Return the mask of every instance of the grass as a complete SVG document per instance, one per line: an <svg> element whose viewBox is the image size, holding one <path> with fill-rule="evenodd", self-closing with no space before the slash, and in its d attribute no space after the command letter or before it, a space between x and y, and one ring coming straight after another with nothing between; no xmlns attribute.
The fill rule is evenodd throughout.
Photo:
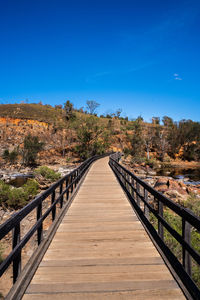
<svg viewBox="0 0 200 300"><path fill-rule="evenodd" d="M180 262L182 261L182 248L181 246L171 234L165 229L164 230L164 240L167 245ZM181 217L175 214L169 209L165 208L164 213L164 218L173 229L175 229L181 236L182 232L182 224ZM195 196L197 195L191 194L186 201L185 200L184 206L191 209L196 215L200 216L200 199ZM192 227L191 236L191 245L200 255L200 233ZM200 267L196 262L192 260L192 277L193 279L196 283L199 288L200 288ZM150 216L150 221L157 231L158 228L157 221L157 220L155 216L151 213Z"/></svg>
<svg viewBox="0 0 200 300"><path fill-rule="evenodd" d="M28 104L24 103L20 103L22 104L0 104L0 117L14 118L35 120L48 123L51 124L56 124L57 122L61 122L63 126L67 123L66 119L65 118L65 111L62 109L57 109L53 107L50 105L45 105L33 103ZM110 120L111 120L113 128L116 130L120 130L121 125L120 124L120 120L116 119L102 118L95 116L93 117L97 119L98 119L99 124L103 126L107 126L109 121ZM85 114L75 110L74 112L76 117L76 120L81 120L81 122L85 122L91 115L89 114ZM133 123L130 120L129 123ZM126 125L123 126L126 127Z"/></svg>
<svg viewBox="0 0 200 300"><path fill-rule="evenodd" d="M55 109L55 108L49 105L35 104L2 104L4 105L0 105L0 116L3 117L15 118L24 119L28 119L41 121L49 123L53 123L58 119L62 119L63 117L63 110L59 109Z"/></svg>

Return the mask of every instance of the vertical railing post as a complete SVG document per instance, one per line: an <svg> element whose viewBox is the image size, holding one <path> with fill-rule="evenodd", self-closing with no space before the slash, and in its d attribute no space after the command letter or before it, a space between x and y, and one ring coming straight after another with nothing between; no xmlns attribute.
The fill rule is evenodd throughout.
<svg viewBox="0 0 200 300"><path fill-rule="evenodd" d="M37 237L38 245L40 244L43 238L43 223L41 223L41 224L37 230ZM42 216L42 201L37 207L37 222Z"/></svg>
<svg viewBox="0 0 200 300"><path fill-rule="evenodd" d="M163 227L162 223L158 220L158 233L162 240L164 239L164 234ZM162 202L158 200L158 213L162 218L163 216L163 204Z"/></svg>
<svg viewBox="0 0 200 300"><path fill-rule="evenodd" d="M54 205L54 207L52 209L52 220L53 222L56 216L56 205ZM52 193L51 198L51 204L53 204L55 200L55 189Z"/></svg>
<svg viewBox="0 0 200 300"><path fill-rule="evenodd" d="M140 194L140 186L138 182L136 182L136 189L137 193L136 198L137 204L140 208L140 198L138 194Z"/></svg>
<svg viewBox="0 0 200 300"><path fill-rule="evenodd" d="M131 193L132 191L130 183L131 183L131 177L129 173L128 178L128 182L129 182L128 186L128 190L131 195Z"/></svg>
<svg viewBox="0 0 200 300"><path fill-rule="evenodd" d="M74 184L74 188L76 188L77 182L76 184L77 178L77 171L75 171L74 176L75 181Z"/></svg>
<svg viewBox="0 0 200 300"><path fill-rule="evenodd" d="M15 283L21 271L21 249L20 251L14 259L13 262L13 283ZM12 249L13 249L19 244L20 240L20 223L19 223L14 227L13 231L12 242Z"/></svg>
<svg viewBox="0 0 200 300"><path fill-rule="evenodd" d="M145 215L148 220L149 218L149 209L147 205L146 204L145 202L144 205L144 215ZM148 203L149 202L148 199L148 192L145 188L144 191L144 200Z"/></svg>
<svg viewBox="0 0 200 300"><path fill-rule="evenodd" d="M71 177L71 184L72 182L71 187L71 193L73 193L73 188L74 182L73 184L74 174L72 174Z"/></svg>
<svg viewBox="0 0 200 300"><path fill-rule="evenodd" d="M190 245L191 241L191 224L186 221L182 217L182 236L185 242ZM187 273L191 276L191 257L187 250L186 252L184 245L183 247L182 245L182 254L183 266Z"/></svg>
<svg viewBox="0 0 200 300"><path fill-rule="evenodd" d="M67 189L66 194L66 201L68 201L69 197L69 187L68 189L69 181L69 177L68 175L65 181L66 189Z"/></svg>
<svg viewBox="0 0 200 300"><path fill-rule="evenodd" d="M63 181L60 185L60 192L59 190L60 194L61 195L63 191ZM63 196L61 196L60 201L60 208L62 208L63 204Z"/></svg>
<svg viewBox="0 0 200 300"><path fill-rule="evenodd" d="M135 202L135 191L134 193L135 182L133 177L131 177L131 194Z"/></svg>

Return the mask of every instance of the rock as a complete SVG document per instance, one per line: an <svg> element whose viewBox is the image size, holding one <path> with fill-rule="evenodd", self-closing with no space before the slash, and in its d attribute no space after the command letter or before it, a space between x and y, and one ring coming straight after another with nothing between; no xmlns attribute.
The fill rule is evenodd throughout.
<svg viewBox="0 0 200 300"><path fill-rule="evenodd" d="M164 185L167 185L168 187L168 178L164 177L162 177L158 179L154 186L154 188Z"/></svg>
<svg viewBox="0 0 200 300"><path fill-rule="evenodd" d="M157 174L156 171L151 170L147 170L147 174L153 176Z"/></svg>
<svg viewBox="0 0 200 300"><path fill-rule="evenodd" d="M58 172L62 175L60 176L62 177L68 174L74 170L76 168L73 166L68 167L70 166L63 167L65 166L61 167L60 167L57 172Z"/></svg>
<svg viewBox="0 0 200 300"><path fill-rule="evenodd" d="M134 167L133 172L139 175L142 174L140 175L144 175L145 174L146 176L147 172L147 171L142 168L135 168Z"/></svg>
<svg viewBox="0 0 200 300"><path fill-rule="evenodd" d="M181 194L176 190L169 190L165 192L165 195L172 200L176 202L179 202L180 203L186 200L188 196L187 193L185 195Z"/></svg>

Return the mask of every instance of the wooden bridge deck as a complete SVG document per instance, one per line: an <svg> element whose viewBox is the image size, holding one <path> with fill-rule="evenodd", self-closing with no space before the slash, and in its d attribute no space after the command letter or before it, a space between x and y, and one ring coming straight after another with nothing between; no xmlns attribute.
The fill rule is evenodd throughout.
<svg viewBox="0 0 200 300"><path fill-rule="evenodd" d="M93 300L100 299L118 300L125 299L158 299L186 299L171 275L134 212L108 164L108 158L103 158L92 165L70 208L62 221L52 242L30 284L22 300L54 299L56 300L69 299Z"/></svg>

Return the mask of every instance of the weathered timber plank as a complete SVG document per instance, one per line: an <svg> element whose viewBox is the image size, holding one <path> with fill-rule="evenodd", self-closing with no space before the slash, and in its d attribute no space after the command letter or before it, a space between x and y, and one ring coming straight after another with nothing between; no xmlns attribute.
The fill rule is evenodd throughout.
<svg viewBox="0 0 200 300"><path fill-rule="evenodd" d="M87 300L94 299L125 300L136 299L140 300L163 299L186 299L171 275L130 205L115 177L108 165L108 158L97 161L93 164L66 216L60 226L34 277L22 300L49 299L57 299Z"/></svg>

